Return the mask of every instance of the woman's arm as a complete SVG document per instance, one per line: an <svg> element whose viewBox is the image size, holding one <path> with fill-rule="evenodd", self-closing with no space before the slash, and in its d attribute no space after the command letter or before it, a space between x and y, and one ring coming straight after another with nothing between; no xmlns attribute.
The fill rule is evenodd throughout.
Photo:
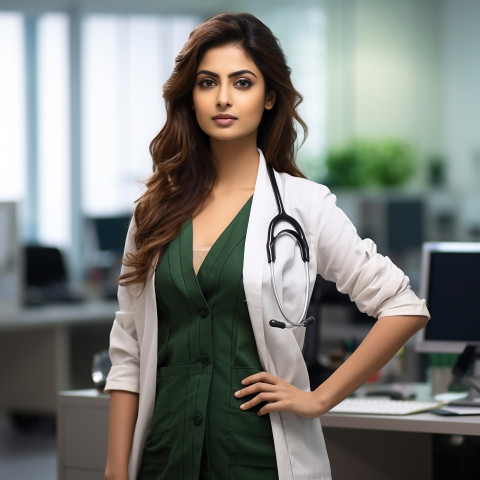
<svg viewBox="0 0 480 480"><path fill-rule="evenodd" d="M138 409L138 394L124 391L112 391L110 395L109 414L108 442L107 459L105 474L105 480L128 480L128 465L133 435Z"/></svg>
<svg viewBox="0 0 480 480"><path fill-rule="evenodd" d="M314 392L305 392L285 381L265 372L253 375L244 379L242 383L248 386L235 393L238 398L255 393L259 393L254 398L240 407L244 409L249 409L261 402L270 402L259 410L258 414L262 415L274 411L281 411L293 413L305 417L316 417L325 413L349 395L365 382L391 359L411 336L426 325L428 318L423 316L393 316L378 319L368 334L352 355L324 382Z"/></svg>
<svg viewBox="0 0 480 480"><path fill-rule="evenodd" d="M411 336L426 325L428 317L416 316L381 317L373 326L368 335L348 359L321 385L314 392L320 404L321 413L325 413L358 388L377 372L392 358Z"/></svg>

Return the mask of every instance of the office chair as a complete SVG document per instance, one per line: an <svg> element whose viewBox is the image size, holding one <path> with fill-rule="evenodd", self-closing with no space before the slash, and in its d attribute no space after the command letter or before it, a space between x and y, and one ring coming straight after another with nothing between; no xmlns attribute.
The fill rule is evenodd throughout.
<svg viewBox="0 0 480 480"><path fill-rule="evenodd" d="M29 306L40 305L48 303L68 303L81 301L82 297L72 292L68 279L67 272L62 254L58 248L45 246L33 245L25 245L24 250L24 305Z"/></svg>

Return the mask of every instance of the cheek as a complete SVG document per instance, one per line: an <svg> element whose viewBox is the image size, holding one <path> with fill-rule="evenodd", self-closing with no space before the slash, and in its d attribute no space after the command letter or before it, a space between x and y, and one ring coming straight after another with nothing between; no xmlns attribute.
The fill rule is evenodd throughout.
<svg viewBox="0 0 480 480"><path fill-rule="evenodd" d="M198 97L199 96L193 95L192 100L192 107L198 115L197 111L198 112L201 111L202 108L201 103Z"/></svg>
<svg viewBox="0 0 480 480"><path fill-rule="evenodd" d="M265 109L263 104L265 103L261 102L260 103L256 103L256 104L251 106L249 110L249 116L252 122L259 123L260 123L261 120Z"/></svg>
<svg viewBox="0 0 480 480"><path fill-rule="evenodd" d="M193 107L197 122L201 123L203 118L205 118L206 113L205 108L205 103L202 98L200 98L194 95L193 98Z"/></svg>
<svg viewBox="0 0 480 480"><path fill-rule="evenodd" d="M262 116L263 113L265 109L265 99L264 95L259 96L253 100L251 103L251 107L250 109L252 113L258 115Z"/></svg>

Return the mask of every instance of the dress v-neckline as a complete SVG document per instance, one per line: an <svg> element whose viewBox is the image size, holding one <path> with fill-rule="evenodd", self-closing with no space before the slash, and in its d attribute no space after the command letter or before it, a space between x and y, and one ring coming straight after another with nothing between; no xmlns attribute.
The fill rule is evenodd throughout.
<svg viewBox="0 0 480 480"><path fill-rule="evenodd" d="M205 264L208 264L212 256L216 256L217 249L221 247L225 242L223 241L237 222L238 218L242 216L243 212L249 207L253 198L252 194L225 228L220 234L215 241L209 248L208 252L201 265L196 275L193 268L193 226L192 217L188 221L187 228L188 232L184 232L188 235L189 246L188 247L191 254L191 267L193 272L197 279L201 273L204 268Z"/></svg>
<svg viewBox="0 0 480 480"><path fill-rule="evenodd" d="M223 244L224 238L237 222L238 219L242 214L246 208L250 205L252 201L253 196L252 194L235 215L227 226L223 230L217 238L209 248L208 252L198 270L195 276L198 278L203 267L209 260L209 257L214 256L219 244ZM192 218L189 219L190 228L190 232L189 236L190 242L190 250L192 253L192 270L193 268L193 225Z"/></svg>

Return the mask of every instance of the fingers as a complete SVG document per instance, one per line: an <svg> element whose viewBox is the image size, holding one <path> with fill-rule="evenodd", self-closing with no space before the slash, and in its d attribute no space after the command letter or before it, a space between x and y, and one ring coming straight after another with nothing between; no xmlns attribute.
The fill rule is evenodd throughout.
<svg viewBox="0 0 480 480"><path fill-rule="evenodd" d="M249 385L253 383L261 382L273 384L279 383L280 379L269 373L265 372L261 372L250 376L243 379L241 383L244 385Z"/></svg>
<svg viewBox="0 0 480 480"><path fill-rule="evenodd" d="M300 416L311 418L318 416L320 413L315 402L313 393L300 390L284 380L266 372L261 372L245 378L241 383L246 386L234 393L236 398L241 398L247 395L255 395L254 397L240 406L241 410L248 410L262 403L267 403L258 410L257 414L261 416L273 412L281 411L293 413Z"/></svg>
<svg viewBox="0 0 480 480"><path fill-rule="evenodd" d="M261 416L273 412L287 412L308 418L313 418L319 416L322 412L317 403L313 392L302 391L285 381L265 372L263 372L246 378L242 383L248 385L235 393L235 398L241 398L247 395L256 395L244 403L239 407L243 410L248 410L262 403L266 403L256 413Z"/></svg>
<svg viewBox="0 0 480 480"><path fill-rule="evenodd" d="M276 393L263 392L257 395L252 399L248 401L241 405L240 404L240 409L244 410L248 410L254 407L263 402L276 402L278 399L278 395L274 394Z"/></svg>
<svg viewBox="0 0 480 480"><path fill-rule="evenodd" d="M286 411L288 409L286 409L283 401L278 401L276 402L272 402L267 404L260 409L257 413L257 415L261 416L272 412L282 411Z"/></svg>
<svg viewBox="0 0 480 480"><path fill-rule="evenodd" d="M277 386L268 383L258 382L235 392L235 397L239 398L261 392L271 392L276 390Z"/></svg>
<svg viewBox="0 0 480 480"><path fill-rule="evenodd" d="M266 372L260 372L242 380L242 384L248 386L234 393L236 398L241 398L245 396L257 394L255 397L240 406L241 410L247 410L252 408L263 402L268 402L269 404L273 404L279 401L282 396L281 392L284 381ZM263 406L257 414L261 415L268 413Z"/></svg>

